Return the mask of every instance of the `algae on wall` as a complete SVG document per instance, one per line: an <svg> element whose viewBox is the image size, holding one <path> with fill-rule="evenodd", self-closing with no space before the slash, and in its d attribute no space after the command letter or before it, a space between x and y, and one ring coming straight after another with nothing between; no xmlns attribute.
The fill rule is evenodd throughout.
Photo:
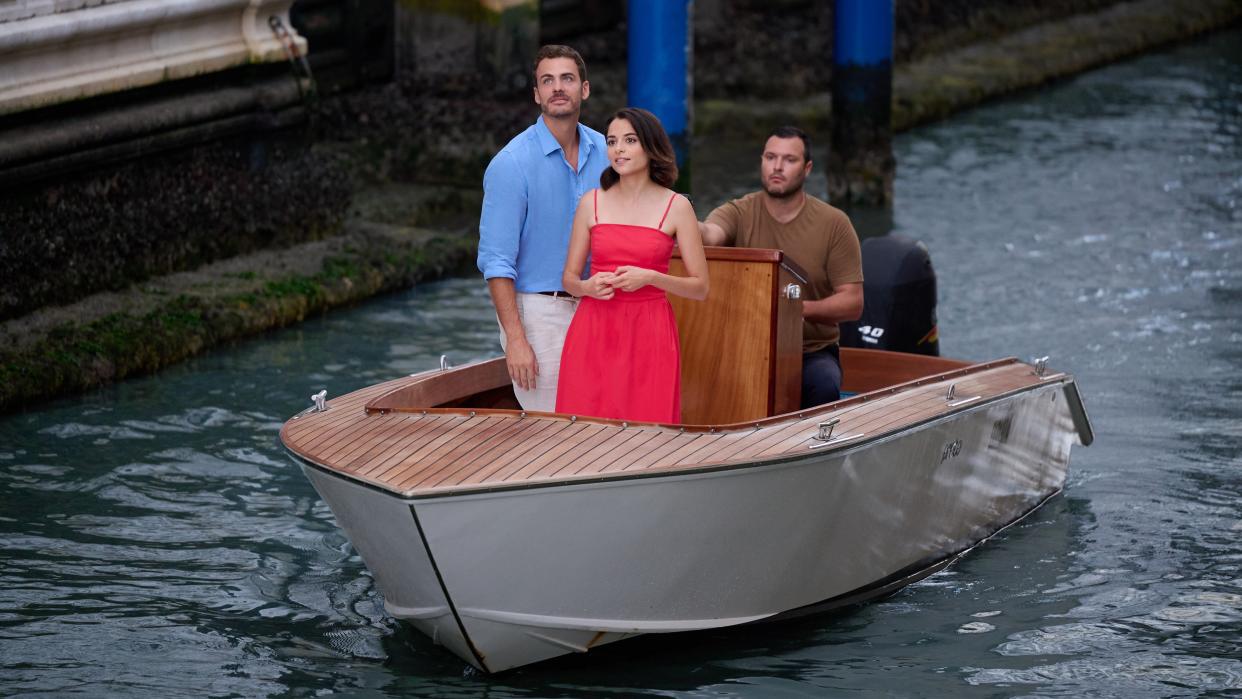
<svg viewBox="0 0 1242 699"><path fill-rule="evenodd" d="M832 67L833 3L814 0L695 0L695 99L797 98L828 91ZM1044 21L1085 13L1117 4L1123 0L897 0L894 9L894 61L902 63L984 39L992 39Z"/></svg>
<svg viewBox="0 0 1242 699"><path fill-rule="evenodd" d="M56 323L47 332L9 335L0 344L0 412L18 409L52 397L82 392L126 377L150 373L214 346L305 319L308 315L450 274L461 274L472 268L476 244L473 237L380 226L362 226L334 239L301 245L286 253L250 256L193 274L194 279L163 279L127 290L111 303L113 310L93 318L86 311L73 314L82 320Z"/></svg>
<svg viewBox="0 0 1242 699"><path fill-rule="evenodd" d="M206 262L269 247L286 246L336 232L350 199L348 176L332 163L317 159L296 143L264 146L242 139L175 153L161 154L103 169L20 187L9 187L0 198L0 279L6 279L0 292L0 320L13 318L43 306L65 304L94 292L119 289L149 277L192 268ZM266 147L264 164L253 162L254 148Z"/></svg>

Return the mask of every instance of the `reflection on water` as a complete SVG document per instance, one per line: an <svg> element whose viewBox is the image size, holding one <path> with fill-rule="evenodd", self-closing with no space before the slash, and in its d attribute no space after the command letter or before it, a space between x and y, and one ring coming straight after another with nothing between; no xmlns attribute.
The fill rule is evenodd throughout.
<svg viewBox="0 0 1242 699"><path fill-rule="evenodd" d="M1236 31L1090 74L899 136L895 210L876 224L927 242L939 275L942 346L946 354L968 358L1052 355L1054 366L1076 373L1098 433L1095 446L1075 451L1067 492L945 571L880 602L847 613L764 626L644 639L488 679L384 614L371 578L313 490L277 447L278 426L322 387L332 395L437 365L442 353L458 364L497 353L494 316L479 280L457 280L424 286L212 353L153 376L0 421L0 695L193 696L443 696L729 695L1185 696L1242 692L1242 202L1242 34ZM755 186L753 144L714 144L695 171L729 173L695 195L699 211Z"/></svg>

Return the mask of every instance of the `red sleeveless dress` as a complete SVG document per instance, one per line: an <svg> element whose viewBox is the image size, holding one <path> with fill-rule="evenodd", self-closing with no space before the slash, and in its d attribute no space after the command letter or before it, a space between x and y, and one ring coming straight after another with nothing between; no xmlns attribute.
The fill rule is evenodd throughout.
<svg viewBox="0 0 1242 699"><path fill-rule="evenodd" d="M645 422L680 423L680 349L675 318L665 291L650 285L632 292L618 290L610 300L582 297L568 330L561 359L556 408L559 413ZM655 228L639 225L600 223L596 207L595 222L590 231L590 274L615 270L618 266L631 265L667 273L674 239L660 230L673 203L671 197L659 224Z"/></svg>

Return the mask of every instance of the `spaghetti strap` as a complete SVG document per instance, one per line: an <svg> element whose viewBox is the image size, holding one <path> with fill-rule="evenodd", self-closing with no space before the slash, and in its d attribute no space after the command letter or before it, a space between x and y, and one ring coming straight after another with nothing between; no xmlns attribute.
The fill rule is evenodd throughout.
<svg viewBox="0 0 1242 699"><path fill-rule="evenodd" d="M595 223L598 224L599 223L598 210L598 188L593 189L593 206Z"/></svg>
<svg viewBox="0 0 1242 699"><path fill-rule="evenodd" d="M664 223L671 208L673 202L677 195L675 191L670 197L663 216L657 226L657 230L662 230Z"/></svg>

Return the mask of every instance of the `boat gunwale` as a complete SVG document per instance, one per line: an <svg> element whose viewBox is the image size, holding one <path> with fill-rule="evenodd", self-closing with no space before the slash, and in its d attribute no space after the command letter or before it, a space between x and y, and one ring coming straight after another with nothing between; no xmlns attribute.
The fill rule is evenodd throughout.
<svg viewBox="0 0 1242 699"><path fill-rule="evenodd" d="M564 476L499 483L445 486L425 490L421 489L400 490L369 481L306 457L286 445L286 449L298 462L326 473L409 502L541 488L584 485L651 478L677 477L783 465L821 457L826 454L847 454L893 438L905 432L980 410L1023 393L1038 391L1057 384L1063 390L1076 384L1072 375L1062 372L1044 376L1037 382L1014 388L989 397L948 409L944 412L907 423L903 423L866 437L799 453L786 452L765 457L753 457L740 460L708 462L688 465L673 465L643 468L639 470ZM516 419L520 411L502 410L497 412L510 414L511 419ZM556 413L539 413L547 416L565 418ZM823 405L839 407L844 401Z"/></svg>
<svg viewBox="0 0 1242 699"><path fill-rule="evenodd" d="M781 422L801 420L871 401L913 388L970 375L1021 362L1017 357L1011 356L985 362L972 364L857 394L847 398L813 407L753 420L719 424L658 423L583 416L554 412L499 408L427 407L372 407L375 403L417 384L437 378L443 370L432 370L411 376L417 380L405 382L369 400L362 410L368 415L393 413L431 415L459 415L467 417L506 416L545 418L622 427L653 427L685 433L722 434L751 431ZM464 370L478 367L489 362L501 361L504 357L497 357L461 366L453 370ZM1045 381L1066 376L1063 371L1040 377Z"/></svg>

